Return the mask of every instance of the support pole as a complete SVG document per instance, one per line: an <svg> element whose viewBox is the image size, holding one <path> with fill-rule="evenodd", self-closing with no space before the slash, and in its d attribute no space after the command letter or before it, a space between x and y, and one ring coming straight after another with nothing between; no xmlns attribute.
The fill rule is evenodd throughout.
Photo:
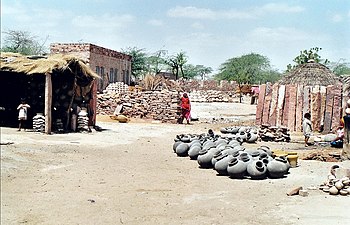
<svg viewBox="0 0 350 225"><path fill-rule="evenodd" d="M46 73L45 86L45 133L47 134L51 134L52 116L52 111L51 113L52 105L52 76L50 73Z"/></svg>

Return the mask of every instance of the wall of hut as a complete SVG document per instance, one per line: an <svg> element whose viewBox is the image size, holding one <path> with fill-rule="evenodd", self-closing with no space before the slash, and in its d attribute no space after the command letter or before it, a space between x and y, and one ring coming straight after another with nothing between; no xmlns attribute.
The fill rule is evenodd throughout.
<svg viewBox="0 0 350 225"><path fill-rule="evenodd" d="M274 84L273 86L261 84L256 113L256 124L259 125L265 124L271 126L286 126L292 131L301 132L302 128L303 115L308 111L311 115L311 119L314 131L321 131L325 133L336 130L339 125L342 114L342 85L314 86L292 85L286 85Z"/></svg>

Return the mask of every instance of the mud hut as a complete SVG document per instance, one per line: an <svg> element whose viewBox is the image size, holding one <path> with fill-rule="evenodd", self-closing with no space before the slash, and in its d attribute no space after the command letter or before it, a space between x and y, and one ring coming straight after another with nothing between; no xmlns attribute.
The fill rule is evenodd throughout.
<svg viewBox="0 0 350 225"><path fill-rule="evenodd" d="M301 131L301 126L304 114L307 112L311 113L314 130L326 133L334 131L339 124L340 119L342 115L342 84L340 78L335 75L331 70L322 64L311 61L310 62L300 65L290 72L286 74L280 81L271 86L261 85L257 109L256 124L266 124L274 126L279 125L288 127L292 131Z"/></svg>
<svg viewBox="0 0 350 225"><path fill-rule="evenodd" d="M0 70L0 95L2 96L0 101L1 113L0 122L2 126L8 126L12 127L17 126L17 108L21 98L25 98L27 103L32 106L28 113L28 125L31 126L30 121L36 113L44 113L45 117L45 133L51 133L51 130L57 129L62 125L63 130L70 130L70 115L73 109L77 108L77 106L89 106L92 98L96 97L96 93L93 80L98 78L97 74L93 72L85 62L75 56L58 54L46 56L24 56L14 53L4 53L2 52L0 56L1 63ZM91 108L93 112L96 109Z"/></svg>

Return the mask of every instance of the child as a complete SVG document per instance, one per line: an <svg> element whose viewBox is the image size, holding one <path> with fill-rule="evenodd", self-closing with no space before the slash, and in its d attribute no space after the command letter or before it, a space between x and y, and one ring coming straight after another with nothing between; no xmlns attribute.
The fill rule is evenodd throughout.
<svg viewBox="0 0 350 225"><path fill-rule="evenodd" d="M308 145L308 142L311 135L312 130L311 115L310 113L305 113L304 115L304 119L302 124L303 132L305 139L304 138L305 143L305 147L308 147L309 143Z"/></svg>
<svg viewBox="0 0 350 225"><path fill-rule="evenodd" d="M18 131L21 131L22 126L25 130L24 125L24 124L27 119L27 111L29 107L30 109L30 107L27 103L26 105L25 99L21 99L21 103L17 108L18 111L19 109L18 121L19 119L19 127Z"/></svg>

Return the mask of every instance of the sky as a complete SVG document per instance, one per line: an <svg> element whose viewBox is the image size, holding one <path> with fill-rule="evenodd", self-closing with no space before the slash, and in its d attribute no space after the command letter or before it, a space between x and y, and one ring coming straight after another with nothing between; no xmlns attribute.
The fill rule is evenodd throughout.
<svg viewBox="0 0 350 225"><path fill-rule="evenodd" d="M293 60L302 50L314 47L321 47L320 56L335 63L343 60L350 61L350 0L210 0L62 0L1 0L1 31L16 30L27 31L36 36L42 42L48 37L46 43L90 43L118 51L133 47L144 49L148 55L160 50L167 50L169 56L184 51L188 57L188 63L210 67L215 71L228 59L251 53L257 53L267 57L274 69L283 72L288 64L293 64Z"/></svg>

